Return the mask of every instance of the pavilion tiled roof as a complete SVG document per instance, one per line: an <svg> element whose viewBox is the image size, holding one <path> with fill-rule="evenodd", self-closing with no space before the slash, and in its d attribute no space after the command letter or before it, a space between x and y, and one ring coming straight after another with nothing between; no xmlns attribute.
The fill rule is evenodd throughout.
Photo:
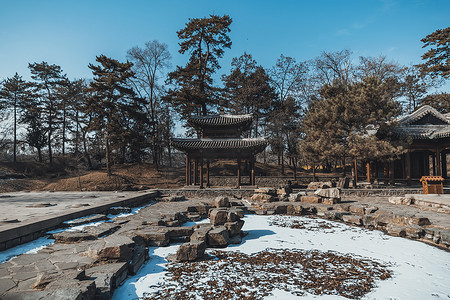
<svg viewBox="0 0 450 300"><path fill-rule="evenodd" d="M431 114L437 118L450 125L450 120L447 116L447 115L442 114L432 107L428 105L424 105L410 114L403 117L398 120L399 123L403 125L411 124L427 115L427 114Z"/></svg>
<svg viewBox="0 0 450 300"><path fill-rule="evenodd" d="M188 122L193 125L202 126L227 126L238 125L242 124L251 123L253 118L252 114L237 115L219 114L218 115L200 116L194 116L190 117Z"/></svg>
<svg viewBox="0 0 450 300"><path fill-rule="evenodd" d="M401 126L394 128L394 133L399 135L411 137L413 139L436 139L450 137L450 125L413 125L409 126Z"/></svg>
<svg viewBox="0 0 450 300"><path fill-rule="evenodd" d="M450 137L450 114L442 114L432 107L427 105L425 105L410 114L398 119L398 125L393 129L394 133L403 136L407 136L413 139L438 139ZM429 114L439 120L443 122L438 124L431 124L411 125L414 123L427 116Z"/></svg>
<svg viewBox="0 0 450 300"><path fill-rule="evenodd" d="M183 151L196 150L232 150L253 150L259 152L264 150L267 145L267 142L265 138L233 138L211 139L205 138L195 139L174 138L172 141L172 145L176 148Z"/></svg>

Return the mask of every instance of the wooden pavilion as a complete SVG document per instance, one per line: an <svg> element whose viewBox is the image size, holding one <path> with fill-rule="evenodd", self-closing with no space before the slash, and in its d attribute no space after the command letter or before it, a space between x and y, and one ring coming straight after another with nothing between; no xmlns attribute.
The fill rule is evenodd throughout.
<svg viewBox="0 0 450 300"><path fill-rule="evenodd" d="M393 133L400 138L407 138L410 142L407 151L397 160L383 167L379 167L375 169L381 170L382 174L375 173L376 178L388 178L392 184L395 179L406 180L408 185L411 184L411 180L417 181L423 176L441 176L446 179L448 176L449 171L447 167L450 160L450 114L443 114L439 112L431 106L425 105L410 114L403 117L397 120L398 124L394 129ZM370 181L372 174L368 163L367 174L367 179Z"/></svg>
<svg viewBox="0 0 450 300"><path fill-rule="evenodd" d="M242 133L250 128L254 117L250 114L242 115L233 115L225 114L222 109L219 114L206 116L194 116L188 119L188 123L196 129L198 133L198 138L176 138L172 139L172 145L179 150L186 153L186 185L198 185L204 189L204 165L206 162L206 186L210 186L209 178L210 172L210 161L218 159L228 159L237 160L237 187L241 186L241 161L248 161L250 166L250 184L255 186L255 158L256 154L264 151L267 145L265 138L241 138Z"/></svg>

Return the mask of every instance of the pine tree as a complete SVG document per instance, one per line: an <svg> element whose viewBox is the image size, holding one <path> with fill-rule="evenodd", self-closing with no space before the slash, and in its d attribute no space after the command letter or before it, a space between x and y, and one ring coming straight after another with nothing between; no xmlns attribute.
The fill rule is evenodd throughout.
<svg viewBox="0 0 450 300"><path fill-rule="evenodd" d="M52 146L56 140L54 136L55 131L58 129L61 121L59 108L60 108L61 99L58 98L56 89L64 82L66 76L62 72L61 66L55 65L50 65L46 62L37 63L29 64L28 67L32 74L32 79L36 81L34 82L35 92L35 97L38 101L35 104L34 110L40 110L39 116L43 119L42 123L45 129L46 134L49 159L49 163L53 164L53 153Z"/></svg>
<svg viewBox="0 0 450 300"><path fill-rule="evenodd" d="M229 75L221 76L225 86L224 95L228 100L227 105L233 113L240 114L247 114L252 113L256 119L253 135L257 138L258 134L259 120L264 117L269 110L276 96L274 89L270 84L270 79L265 70L254 60L250 54L245 53L241 56L233 59L231 64L232 68Z"/></svg>
<svg viewBox="0 0 450 300"><path fill-rule="evenodd" d="M426 53L422 55L422 59L426 62L418 66L421 68L422 72L427 73L433 76L441 76L444 78L450 78L450 27L448 27L443 29L439 29L432 33L428 35L423 39L421 41L424 43L423 48L432 47Z"/></svg>
<svg viewBox="0 0 450 300"><path fill-rule="evenodd" d="M24 81L21 76L16 73L13 77L7 79L3 82L2 87L0 91L0 106L5 110L12 110L13 116L13 161L16 162L17 160L17 126L24 113L24 108L27 100L30 96L30 84Z"/></svg>
<svg viewBox="0 0 450 300"><path fill-rule="evenodd" d="M181 41L179 53L183 54L189 51L190 57L186 67L177 66L177 69L169 74L168 82L175 86L168 91L166 99L171 102L185 118L194 112L201 114L206 115L208 111L208 105L217 104L214 96L218 90L213 84L213 80L212 76L220 67L218 59L222 57L224 53L224 48L231 48L231 41L228 35L232 19L227 15L221 16L212 15L208 18L199 18L190 19L184 28L176 33Z"/></svg>
<svg viewBox="0 0 450 300"><path fill-rule="evenodd" d="M104 141L106 160L107 174L111 176L111 142L118 142L117 148L124 150L126 146L125 142L130 136L130 132L138 128L133 128L133 122L141 122L145 115L143 111L144 101L136 96L133 90L129 85L129 81L134 75L131 62L122 63L114 59L101 55L96 58L99 65L89 64L89 68L93 71L94 78L90 85L91 96L87 100L85 107L85 113L90 115L91 119L90 128L102 134ZM136 134L142 134L139 130Z"/></svg>
<svg viewBox="0 0 450 300"><path fill-rule="evenodd" d="M303 122L304 139L300 145L300 149L311 162L324 162L327 158L338 159L349 157L363 159L381 159L386 160L399 154L403 150L401 142L396 143L389 134L388 127L394 117L399 115L401 111L399 103L394 101L392 89L376 77L368 77L347 87L341 84L325 85L320 92L321 98L311 102ZM378 131L377 135L373 135L374 131Z"/></svg>

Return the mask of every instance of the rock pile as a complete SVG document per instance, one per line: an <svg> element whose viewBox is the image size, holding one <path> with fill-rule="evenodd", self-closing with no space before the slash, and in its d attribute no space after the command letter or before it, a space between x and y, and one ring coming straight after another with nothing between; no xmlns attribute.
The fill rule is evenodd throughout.
<svg viewBox="0 0 450 300"><path fill-rule="evenodd" d="M209 211L209 215L210 223L200 224L193 226L193 230L188 242L181 245L174 256L167 258L175 262L192 261L200 259L204 254L207 247L216 248L226 247L231 243L241 243L243 234L242 229L244 221L240 219L244 216L244 212L241 208L233 206L231 201L226 197L217 197L215 200L215 208L211 208Z"/></svg>
<svg viewBox="0 0 450 300"><path fill-rule="evenodd" d="M307 189L310 190L325 189L333 187L333 185L331 181L327 181L325 182L312 182L308 184Z"/></svg>
<svg viewBox="0 0 450 300"><path fill-rule="evenodd" d="M292 199L291 197L292 189L290 185L288 184L277 189L273 188L261 188L255 189L254 194L251 198L252 201L257 202L267 203L279 201L296 201L297 197L298 194L293 194L295 195Z"/></svg>

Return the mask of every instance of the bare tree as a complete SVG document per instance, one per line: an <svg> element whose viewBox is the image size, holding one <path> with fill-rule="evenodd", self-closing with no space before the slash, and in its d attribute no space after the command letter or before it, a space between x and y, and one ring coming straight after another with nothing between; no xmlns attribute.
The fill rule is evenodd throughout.
<svg viewBox="0 0 450 300"><path fill-rule="evenodd" d="M318 83L320 87L324 84L328 84L339 83L345 86L349 85L353 79L354 67L351 60L351 56L352 52L349 50L343 50L336 52L324 52L318 57L313 60L312 64L315 69L315 78Z"/></svg>
<svg viewBox="0 0 450 300"><path fill-rule="evenodd" d="M141 98L145 98L149 102L148 112L152 121L153 131L153 144L152 149L153 159L153 163L158 164L158 152L157 154L159 136L157 128L158 128L158 110L161 106L160 99L160 95L162 88L159 82L160 76L164 75L165 70L170 67L170 62L171 56L167 44L154 40L146 43L144 48L140 48L136 46L130 49L127 53L127 58L134 64L132 68L135 74L135 77L131 79L132 85Z"/></svg>
<svg viewBox="0 0 450 300"><path fill-rule="evenodd" d="M400 76L405 69L406 68L392 61L388 61L385 56L371 57L364 57L359 57L360 62L356 72L358 77L361 79L366 77L373 76L383 81L387 80L386 79Z"/></svg>
<svg viewBox="0 0 450 300"><path fill-rule="evenodd" d="M306 63L302 62L297 62L294 58L281 55L274 66L269 72L272 82L279 96L279 101L284 102L289 97L290 97L296 100L297 104L303 104L305 99L304 95L305 87L307 80L308 67Z"/></svg>

